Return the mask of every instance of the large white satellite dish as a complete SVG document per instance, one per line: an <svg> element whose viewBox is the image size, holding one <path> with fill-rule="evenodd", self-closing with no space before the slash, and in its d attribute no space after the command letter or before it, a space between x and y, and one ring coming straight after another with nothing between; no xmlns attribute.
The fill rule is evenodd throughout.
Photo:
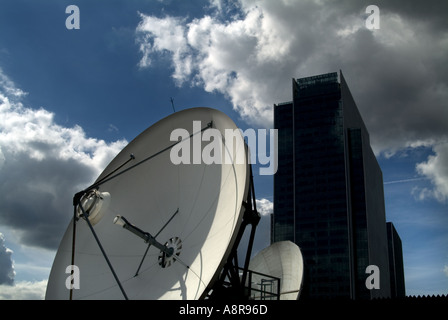
<svg viewBox="0 0 448 320"><path fill-rule="evenodd" d="M270 296L266 294L266 278L262 275L268 275L280 279L280 288L271 287L272 294L279 292L280 296L280 300L297 300L299 297L303 279L303 258L299 247L291 241L276 242L259 252L256 256L252 258L249 265L249 269L256 272L251 276L252 287L261 286L265 286L262 296L255 291L254 299L258 299Z"/></svg>
<svg viewBox="0 0 448 320"><path fill-rule="evenodd" d="M144 131L124 148L110 163L92 186L74 196L74 217L67 228L56 255L47 286L46 299L186 299L199 299L205 297L218 279L221 271L231 257L233 248L241 236L241 228L247 208L244 204L250 191L250 166L247 161L245 144L241 134L232 120L220 111L208 108L194 108L175 113L159 121ZM221 163L180 164L174 165L170 156L172 148L180 145L175 141L171 141L170 136L174 129L185 129L190 133L186 143L201 143L200 151L207 147L208 141L201 141L201 135L212 129L216 129L221 133L223 158L226 154L232 160ZM79 268L79 288L70 288L70 274L66 273L72 264ZM226 140L225 129L235 132L233 143ZM201 122L201 129L194 133L193 121ZM191 145L190 159L199 156L193 154L195 146Z"/></svg>

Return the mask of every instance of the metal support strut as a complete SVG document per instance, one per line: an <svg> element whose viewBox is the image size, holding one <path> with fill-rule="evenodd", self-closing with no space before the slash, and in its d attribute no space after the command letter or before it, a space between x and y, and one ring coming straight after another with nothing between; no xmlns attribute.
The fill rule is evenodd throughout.
<svg viewBox="0 0 448 320"><path fill-rule="evenodd" d="M256 203L253 179L252 168L250 165L250 183L247 198L243 203L245 210L242 223L237 235L233 248L224 266L219 278L213 287L213 291L209 298L214 299L219 299L233 297L241 300L245 300L249 298L246 291L246 282L248 273L248 269L257 225L261 218L256 208ZM251 231L245 258L243 273L241 278L239 272L241 269L238 264L238 254L237 250L245 230L248 225L251 225ZM230 282L230 287L225 285ZM231 293L227 292L231 289Z"/></svg>
<svg viewBox="0 0 448 320"><path fill-rule="evenodd" d="M89 220L89 215L84 209L81 203L81 198L79 197L75 197L74 202L74 203L78 202L75 205L75 212L76 210L76 206L77 206L81 209L82 213L82 215L85 219L98 245L111 271L123 295L126 300L128 300L128 298L124 289L122 286L120 281L114 270L114 269L101 243L94 230L92 225ZM72 295L71 293L71 297L72 299ZM76 223L76 221L73 222Z"/></svg>

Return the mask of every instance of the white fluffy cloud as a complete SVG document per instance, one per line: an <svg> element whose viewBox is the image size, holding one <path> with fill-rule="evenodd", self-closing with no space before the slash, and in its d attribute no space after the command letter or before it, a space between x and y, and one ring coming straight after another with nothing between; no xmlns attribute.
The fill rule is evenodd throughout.
<svg viewBox="0 0 448 320"><path fill-rule="evenodd" d="M269 89L269 83L262 83L265 79L263 75L269 62L273 64L277 61L279 50L288 50L277 47L274 51L272 46L282 44L281 39L266 32L271 26L263 16L263 12L257 8L249 8L245 20L236 20L224 23L211 16L205 16L187 23L185 19L170 17L158 18L141 14L142 20L137 29L140 46L143 56L140 62L141 67L151 66L151 54L167 52L172 54L172 59L174 71L172 76L179 85L188 82L192 85L203 87L207 92L217 91L227 96L232 102L234 106L246 120L263 125L272 116L272 96L262 88Z"/></svg>
<svg viewBox="0 0 448 320"><path fill-rule="evenodd" d="M54 114L44 109L36 110L23 106L21 97L26 94L16 86L0 69L0 226L11 228L24 245L55 249L71 216L71 200L74 194L91 183L108 163L125 145L127 141L119 141L108 143L102 140L87 137L81 127L66 128L54 122Z"/></svg>
<svg viewBox="0 0 448 320"><path fill-rule="evenodd" d="M256 201L257 211L263 216L267 216L273 213L273 202L270 201L270 200L263 198L261 199L256 199Z"/></svg>
<svg viewBox="0 0 448 320"><path fill-rule="evenodd" d="M431 189L426 188L420 189L415 189L414 192L417 193L419 199L434 198L441 202L446 202L448 199L448 143L440 143L433 146L434 155L429 156L426 162L419 163L416 167L418 173L428 178L432 182L433 188Z"/></svg>
<svg viewBox="0 0 448 320"><path fill-rule="evenodd" d="M43 280L41 281L32 282L26 281L21 281L12 286L0 285L0 300L44 300L47 284L47 280Z"/></svg>

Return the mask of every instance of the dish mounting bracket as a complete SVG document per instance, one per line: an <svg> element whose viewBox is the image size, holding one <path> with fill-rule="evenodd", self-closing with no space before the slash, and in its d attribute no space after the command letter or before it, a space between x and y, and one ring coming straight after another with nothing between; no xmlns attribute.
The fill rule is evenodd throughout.
<svg viewBox="0 0 448 320"><path fill-rule="evenodd" d="M261 217L257 210L252 170L252 166L250 164L250 175L249 188L246 200L243 201L243 206L245 209L242 222L235 241L218 279L214 284L209 292L212 292L205 298L212 299L230 299L245 300L249 299L248 291L246 289L246 283L249 270L249 266L255 235L256 229ZM242 238L249 224L251 227L243 268L239 267L238 256L238 249Z"/></svg>

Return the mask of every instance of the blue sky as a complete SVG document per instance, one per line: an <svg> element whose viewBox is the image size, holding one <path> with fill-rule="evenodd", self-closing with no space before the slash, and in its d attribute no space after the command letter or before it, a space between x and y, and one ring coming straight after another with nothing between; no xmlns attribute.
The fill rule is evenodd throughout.
<svg viewBox="0 0 448 320"><path fill-rule="evenodd" d="M252 0L230 1L162 1L45 1L3 0L0 4L0 231L0 279L8 279L13 285L1 284L0 299L42 298L57 245L71 217L71 196L93 181L112 158L131 140L150 125L172 113L171 96L177 110L201 106L213 107L227 113L240 128L272 128L272 104L291 100L291 79L342 70L370 133L371 142L383 172L387 220L394 223L403 243L407 295L448 293L448 67L447 58L448 24L443 14L448 8L439 2L397 1L377 1L381 20L380 29L370 30L365 26L367 1L261 1ZM272 199L272 177L255 175L255 188L261 211L269 211ZM80 11L80 29L66 29L66 6L76 4ZM264 215L257 236L256 250L267 246L269 218Z"/></svg>

